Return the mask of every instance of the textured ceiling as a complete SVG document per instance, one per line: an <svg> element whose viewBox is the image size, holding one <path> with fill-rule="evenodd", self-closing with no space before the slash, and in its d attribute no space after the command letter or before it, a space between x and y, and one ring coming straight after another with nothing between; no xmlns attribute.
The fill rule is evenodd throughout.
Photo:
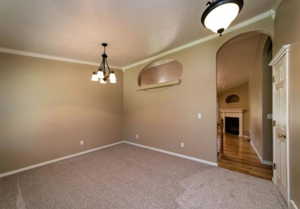
<svg viewBox="0 0 300 209"><path fill-rule="evenodd" d="M223 46L219 51L217 57L217 86L218 92L223 92L227 90L241 85L249 81L250 74L255 66L259 65L261 59L257 59L260 54L262 56L259 45L262 44L261 39L267 35L256 32L252 32L245 34L241 35L226 43Z"/></svg>
<svg viewBox="0 0 300 209"><path fill-rule="evenodd" d="M204 10L207 0L71 0L0 0L0 46L3 47L75 59L93 62L98 62L101 51L99 44L104 41L110 44L108 51L111 64L117 66L124 66L159 53L211 34L202 27L200 21L201 14ZM272 8L273 0L245 0L245 6L235 24L255 16Z"/></svg>

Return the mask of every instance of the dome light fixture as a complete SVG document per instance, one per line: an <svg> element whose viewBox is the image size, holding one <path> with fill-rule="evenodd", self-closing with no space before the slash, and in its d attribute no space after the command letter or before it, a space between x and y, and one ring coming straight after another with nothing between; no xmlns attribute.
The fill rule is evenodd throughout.
<svg viewBox="0 0 300 209"><path fill-rule="evenodd" d="M215 0L207 3L207 7L202 16L201 21L205 28L206 28L212 31L221 35L230 25L236 18L239 14L242 9L244 4L243 0Z"/></svg>
<svg viewBox="0 0 300 209"><path fill-rule="evenodd" d="M95 81L100 83L103 84L110 83L114 84L117 83L117 80L115 72L112 70L111 70L107 60L108 59L108 55L106 53L106 47L109 45L106 43L102 43L102 45L104 49L104 51L102 55L102 61L99 68L97 72L93 72L91 79L91 81Z"/></svg>

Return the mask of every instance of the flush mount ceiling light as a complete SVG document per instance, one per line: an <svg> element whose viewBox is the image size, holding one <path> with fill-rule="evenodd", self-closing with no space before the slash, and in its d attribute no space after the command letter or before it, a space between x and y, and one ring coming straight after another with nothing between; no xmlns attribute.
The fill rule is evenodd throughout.
<svg viewBox="0 0 300 209"><path fill-rule="evenodd" d="M221 35L230 25L236 18L240 12L243 7L243 0L214 0L216 1L208 2L207 4L208 6L204 12L202 16L201 21L205 28L206 28L212 31Z"/></svg>
<svg viewBox="0 0 300 209"><path fill-rule="evenodd" d="M117 83L117 80L115 72L111 70L109 66L107 61L108 57L106 53L106 48L108 44L106 43L102 43L102 45L104 49L104 51L102 55L102 61L97 72L93 72L91 79L93 81L94 81L98 82L102 84L111 83Z"/></svg>

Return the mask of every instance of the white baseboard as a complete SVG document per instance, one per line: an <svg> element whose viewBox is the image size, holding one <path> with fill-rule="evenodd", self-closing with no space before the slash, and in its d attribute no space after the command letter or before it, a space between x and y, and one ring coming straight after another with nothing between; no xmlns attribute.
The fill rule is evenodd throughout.
<svg viewBox="0 0 300 209"><path fill-rule="evenodd" d="M91 149L81 152L69 155L59 158L58 158L40 163L22 168L20 169L15 170L3 173L0 173L0 178L1 178L19 173L25 171L40 167L50 164L60 161L68 159L75 157L93 152L107 148L123 143L124 143L124 141L121 141L114 143L106 145L105 145Z"/></svg>
<svg viewBox="0 0 300 209"><path fill-rule="evenodd" d="M267 165L268 165L272 166L273 164L273 162L265 160L264 161L263 159L262 164Z"/></svg>
<svg viewBox="0 0 300 209"><path fill-rule="evenodd" d="M185 155L173 152L168 151L161 149L153 147L140 144L135 143L130 141L126 141L125 139L124 143L132 145L143 148L148 149L150 150L159 152L178 157L194 161L206 164L213 166L217 166L217 163L201 159Z"/></svg>
<svg viewBox="0 0 300 209"><path fill-rule="evenodd" d="M253 142L251 139L250 143L253 149L256 153L261 163L267 165L273 165L273 162L265 160L264 161L262 157L253 143Z"/></svg>
<svg viewBox="0 0 300 209"><path fill-rule="evenodd" d="M273 165L273 162L265 160L264 161L262 157L253 143L252 139L250 142L250 143L253 149L257 155L261 163L265 165Z"/></svg>
<svg viewBox="0 0 300 209"><path fill-rule="evenodd" d="M167 154L194 161L206 164L213 166L217 166L217 163L212 162L197 158L185 155L156 148L135 143L128 141L118 141L118 142L106 145L91 149L81 152L69 155L40 163L22 168L15 170L3 173L0 173L0 178L6 177L12 175L29 170L40 167L50 164L60 161L61 161L75 157L93 152L107 148L120 144L124 143L151 150Z"/></svg>
<svg viewBox="0 0 300 209"><path fill-rule="evenodd" d="M290 209L299 209L295 202L292 200L290 200Z"/></svg>
<svg viewBox="0 0 300 209"><path fill-rule="evenodd" d="M262 161L263 163L263 160L260 154L257 149L253 143L252 139L250 142L250 143L253 149L257 155L261 163Z"/></svg>

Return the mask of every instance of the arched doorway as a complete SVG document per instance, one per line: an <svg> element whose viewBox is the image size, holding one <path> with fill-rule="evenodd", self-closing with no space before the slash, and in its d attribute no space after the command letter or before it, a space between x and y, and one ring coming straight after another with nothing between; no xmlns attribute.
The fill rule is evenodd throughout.
<svg viewBox="0 0 300 209"><path fill-rule="evenodd" d="M254 31L241 34L231 39L222 45L217 54L217 77L218 123L218 162L220 167L227 168L267 179L272 179L272 152L273 148L272 143L272 72L268 64L272 58L272 42L269 36L260 32Z"/></svg>

